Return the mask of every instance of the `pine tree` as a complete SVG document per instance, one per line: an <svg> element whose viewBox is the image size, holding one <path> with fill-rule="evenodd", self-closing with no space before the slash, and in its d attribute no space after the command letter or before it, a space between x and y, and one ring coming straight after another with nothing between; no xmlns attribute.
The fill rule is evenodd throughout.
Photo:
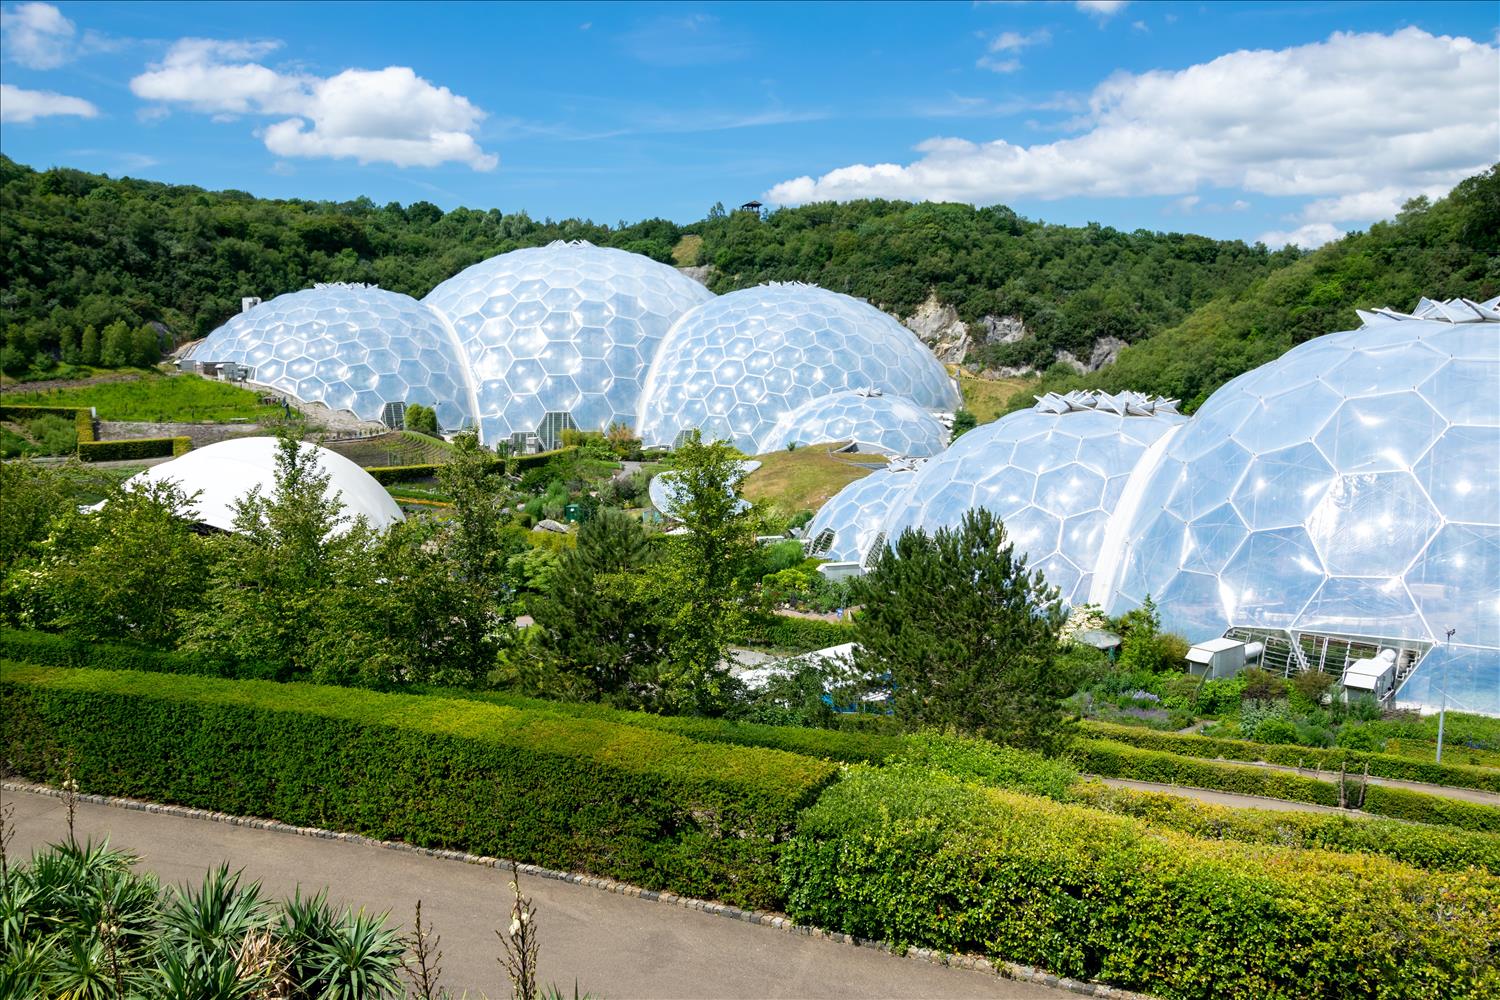
<svg viewBox="0 0 1500 1000"><path fill-rule="evenodd" d="M60 360L65 364L74 365L80 363L81 355L79 340L79 334L76 328L70 324L63 327L59 335Z"/></svg>
<svg viewBox="0 0 1500 1000"><path fill-rule="evenodd" d="M1067 673L1056 664L1057 637L1064 618L1055 589L1016 552L999 520L986 509L971 510L957 529L940 529L933 537L919 530L906 530L893 547L883 546L870 572L855 583L856 600L864 606L855 620L855 667L867 676L890 679L897 717L909 726L932 726L980 735L1023 748L1054 749L1067 734L1060 700L1070 692Z"/></svg>
<svg viewBox="0 0 1500 1000"><path fill-rule="evenodd" d="M98 366L101 360L101 345L99 333L91 323L84 328L81 339L80 354L80 362L85 365Z"/></svg>

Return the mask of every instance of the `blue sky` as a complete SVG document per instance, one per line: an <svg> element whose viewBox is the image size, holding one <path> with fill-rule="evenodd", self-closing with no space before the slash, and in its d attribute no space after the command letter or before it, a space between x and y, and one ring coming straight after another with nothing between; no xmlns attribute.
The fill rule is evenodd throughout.
<svg viewBox="0 0 1500 1000"><path fill-rule="evenodd" d="M758 199L780 203L871 196L1005 203L1029 217L1313 245L1388 215L1412 194L1440 194L1463 176L1500 159L1500 20L1495 3L1132 3L1082 2L838 5L592 5L0 3L4 16L0 148L13 159L284 197L418 201L612 221L657 216L699 219L711 204Z"/></svg>

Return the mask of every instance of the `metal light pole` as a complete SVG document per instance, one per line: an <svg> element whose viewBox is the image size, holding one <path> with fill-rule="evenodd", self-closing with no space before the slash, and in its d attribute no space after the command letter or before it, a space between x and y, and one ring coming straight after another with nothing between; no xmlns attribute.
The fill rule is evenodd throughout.
<svg viewBox="0 0 1500 1000"><path fill-rule="evenodd" d="M1437 740L1436 762L1440 764L1442 760L1442 755L1445 717L1447 698L1448 665L1451 661L1451 640L1457 630L1449 627L1446 631L1446 655L1442 680L1443 694L1440 710Z"/></svg>

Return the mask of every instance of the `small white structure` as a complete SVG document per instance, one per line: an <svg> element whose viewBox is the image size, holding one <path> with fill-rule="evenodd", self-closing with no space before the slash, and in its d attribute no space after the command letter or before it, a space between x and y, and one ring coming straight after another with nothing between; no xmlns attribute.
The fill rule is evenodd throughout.
<svg viewBox="0 0 1500 1000"><path fill-rule="evenodd" d="M1190 673L1212 679L1232 677L1245 668L1248 663L1258 661L1263 644L1228 638L1220 637L1206 640L1191 647L1186 656Z"/></svg>
<svg viewBox="0 0 1500 1000"><path fill-rule="evenodd" d="M864 568L862 563L857 561L834 561L822 563L816 569L824 579L832 582L847 579L864 574Z"/></svg>
<svg viewBox="0 0 1500 1000"><path fill-rule="evenodd" d="M1341 679L1345 701L1352 695L1368 694L1383 700L1393 691L1396 677L1396 652L1392 649L1387 648L1380 651L1375 657L1351 661L1346 666Z"/></svg>
<svg viewBox="0 0 1500 1000"><path fill-rule="evenodd" d="M235 504L257 486L263 495L274 494L278 439L270 437L246 437L216 443L147 469L129 479L126 485L173 480L189 495L198 493L194 511L198 522L226 531L234 531ZM324 496L341 503L348 518L362 517L378 530L405 519L402 511L386 490L362 468L336 452L305 442L298 446L305 452L315 452L320 469L330 477ZM345 522L336 533L347 530L350 522Z"/></svg>

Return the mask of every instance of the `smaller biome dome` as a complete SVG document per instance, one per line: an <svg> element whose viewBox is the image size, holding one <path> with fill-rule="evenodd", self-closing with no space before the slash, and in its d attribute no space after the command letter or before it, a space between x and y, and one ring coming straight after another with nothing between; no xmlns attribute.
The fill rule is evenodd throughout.
<svg viewBox="0 0 1500 1000"><path fill-rule="evenodd" d="M948 429L934 416L904 397L882 394L878 389L856 389L816 398L785 414L759 442L756 452L763 453L781 450L790 446L851 441L860 451L873 451L892 456L929 457L942 451L948 440Z"/></svg>
<svg viewBox="0 0 1500 1000"><path fill-rule="evenodd" d="M235 504L258 486L263 496L273 495L279 439L268 437L248 437L223 441L192 451L170 461L149 468L126 481L126 489L136 483L173 481L190 496L199 494L193 505L197 522L225 531L234 531ZM363 517L373 528L382 529L405 518L400 508L385 489L359 465L328 449L304 442L298 446L306 453L315 453L319 469L330 477L324 496L341 503L346 520L334 533L341 533L351 527L353 519Z"/></svg>
<svg viewBox="0 0 1500 1000"><path fill-rule="evenodd" d="M810 285L774 283L736 291L714 298L682 316L665 338L651 366L640 403L637 431L647 446L675 446L682 433L699 429L706 439L728 440L746 454L756 453L761 442L784 416L814 399L848 390L871 388L908 399L926 411L952 411L960 404L956 387L941 364L911 331L882 311L858 299Z"/></svg>
<svg viewBox="0 0 1500 1000"><path fill-rule="evenodd" d="M1159 439L1184 423L1173 402L1133 394L1074 393L1041 397L1034 408L1015 412L961 435L946 452L926 463L909 490L888 516L882 532L892 545L908 527L934 533L940 528L956 528L969 510L984 507L1003 522L1009 538L1070 605L1089 602L1094 571L1103 551L1109 520L1140 457Z"/></svg>
<svg viewBox="0 0 1500 1000"><path fill-rule="evenodd" d="M892 507L899 504L917 477L917 463L899 462L875 471L847 485L825 503L810 523L806 533L809 556L830 561L865 563L878 542L884 539L881 533L884 522Z"/></svg>
<svg viewBox="0 0 1500 1000"><path fill-rule="evenodd" d="M686 311L712 297L712 292L670 266L639 254L577 242L556 241L546 246L520 249L476 263L435 287L423 301L447 317L468 359L476 388L476 409L484 443L555 446L564 428L603 432L616 423L633 427L647 366L668 329Z"/></svg>
<svg viewBox="0 0 1500 1000"><path fill-rule="evenodd" d="M442 318L412 297L367 285L334 283L281 295L237 315L211 333L193 353L195 362L235 363L251 370L247 381L282 392L305 403L316 403L371 421L381 421L387 403L419 403L435 408L440 427L455 430L473 422L466 363Z"/></svg>
<svg viewBox="0 0 1500 1000"><path fill-rule="evenodd" d="M676 473L670 469L653 477L648 483L648 497L655 509L665 517L676 518L676 506L679 501L680 490L676 481ZM762 463L754 460L743 460L738 463L741 481L761 467ZM735 507L736 511L747 509L751 505L741 497Z"/></svg>
<svg viewBox="0 0 1500 1000"><path fill-rule="evenodd" d="M1214 392L1159 457L1129 518L1110 610L1118 614L1152 596L1166 626L1196 641L1236 628L1274 630L1321 651L1321 636L1361 637L1370 648L1430 649L1397 695L1398 701L1436 709L1446 685L1451 705L1500 714L1500 302L1422 301L1413 315L1361 311L1362 327L1309 340L1269 363L1237 377Z"/></svg>

